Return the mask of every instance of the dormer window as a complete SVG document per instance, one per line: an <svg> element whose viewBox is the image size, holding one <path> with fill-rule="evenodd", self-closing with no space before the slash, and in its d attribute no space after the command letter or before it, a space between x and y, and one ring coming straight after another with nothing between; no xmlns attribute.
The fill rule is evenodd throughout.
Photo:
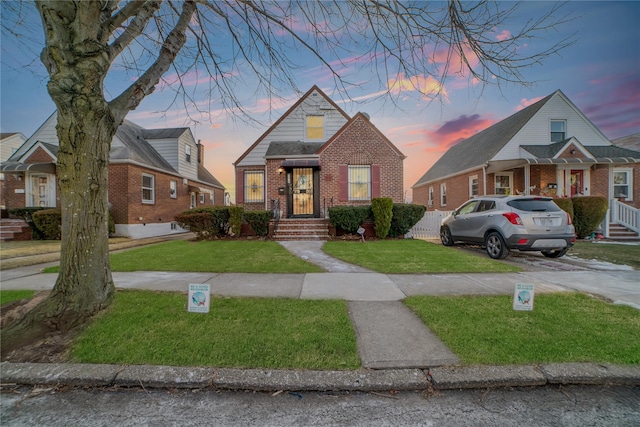
<svg viewBox="0 0 640 427"><path fill-rule="evenodd" d="M306 117L306 140L324 140L324 116L320 115L310 115Z"/></svg>
<svg viewBox="0 0 640 427"><path fill-rule="evenodd" d="M187 163L191 163L191 147L190 145L186 145L185 148L185 159Z"/></svg>
<svg viewBox="0 0 640 427"><path fill-rule="evenodd" d="M550 125L550 132L551 139L550 137L551 142L558 142L562 141L566 139L566 120L551 120Z"/></svg>

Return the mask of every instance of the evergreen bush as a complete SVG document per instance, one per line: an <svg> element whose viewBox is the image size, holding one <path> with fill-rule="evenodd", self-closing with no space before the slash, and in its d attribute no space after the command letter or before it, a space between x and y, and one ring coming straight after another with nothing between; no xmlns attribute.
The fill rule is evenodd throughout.
<svg viewBox="0 0 640 427"><path fill-rule="evenodd" d="M367 220L372 218L372 213L370 204L365 206L337 206L329 208L328 212L329 214L329 220L331 224L349 234L356 234L359 226Z"/></svg>
<svg viewBox="0 0 640 427"><path fill-rule="evenodd" d="M559 199L554 199L554 202L563 210L568 213L570 217L572 222L574 222L574 215L573 200L570 198L557 198Z"/></svg>
<svg viewBox="0 0 640 427"><path fill-rule="evenodd" d="M389 237L401 237L408 233L411 228L422 219L426 211L426 207L422 205L414 204L399 203L393 205L393 211L391 221L391 226L389 232Z"/></svg>
<svg viewBox="0 0 640 427"><path fill-rule="evenodd" d="M257 211L244 211L244 218L251 228L257 235L262 237L267 236L269 224L271 213L269 210L261 210Z"/></svg>
<svg viewBox="0 0 640 427"><path fill-rule="evenodd" d="M241 228L243 219L243 214L244 208L240 206L228 206L229 218L229 225L234 236L240 236L241 232Z"/></svg>
<svg viewBox="0 0 640 427"><path fill-rule="evenodd" d="M608 206L607 199L601 196L583 196L572 198L574 213L574 225L577 237L582 239L594 232L605 218Z"/></svg>
<svg viewBox="0 0 640 427"><path fill-rule="evenodd" d="M387 237L390 229L393 212L393 202L391 198L373 198L371 207L374 217L376 237L380 239L383 239Z"/></svg>
<svg viewBox="0 0 640 427"><path fill-rule="evenodd" d="M57 208L52 209L38 210L32 213L32 219L35 226L44 240L60 240L61 236L61 209Z"/></svg>

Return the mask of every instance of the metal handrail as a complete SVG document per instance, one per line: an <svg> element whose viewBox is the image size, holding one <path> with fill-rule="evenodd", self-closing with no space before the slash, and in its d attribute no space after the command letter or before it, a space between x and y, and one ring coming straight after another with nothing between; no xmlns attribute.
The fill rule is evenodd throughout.
<svg viewBox="0 0 640 427"><path fill-rule="evenodd" d="M280 209L280 200L278 199L271 199L271 217L274 221L274 235L277 231L281 214Z"/></svg>

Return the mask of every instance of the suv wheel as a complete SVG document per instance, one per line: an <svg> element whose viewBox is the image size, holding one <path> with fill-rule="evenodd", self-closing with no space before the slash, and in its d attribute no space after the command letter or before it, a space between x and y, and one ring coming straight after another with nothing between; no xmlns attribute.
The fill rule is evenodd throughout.
<svg viewBox="0 0 640 427"><path fill-rule="evenodd" d="M485 240L486 251L489 256L494 259L502 259L509 255L510 250L506 245L503 238L499 233L494 231L487 236Z"/></svg>
<svg viewBox="0 0 640 427"><path fill-rule="evenodd" d="M542 253L545 257L552 258L558 258L564 256L568 250L568 248L564 248L564 249L549 251L542 251Z"/></svg>
<svg viewBox="0 0 640 427"><path fill-rule="evenodd" d="M454 245L454 241L449 228L445 226L443 226L440 231L440 235L441 241L444 246L452 246Z"/></svg>

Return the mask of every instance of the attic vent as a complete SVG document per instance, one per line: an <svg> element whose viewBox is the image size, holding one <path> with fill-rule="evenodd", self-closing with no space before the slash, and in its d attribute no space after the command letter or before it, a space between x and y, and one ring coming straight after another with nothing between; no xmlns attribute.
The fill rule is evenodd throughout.
<svg viewBox="0 0 640 427"><path fill-rule="evenodd" d="M318 96L318 93L314 93L316 92L312 93L312 95L310 96L314 97Z"/></svg>

